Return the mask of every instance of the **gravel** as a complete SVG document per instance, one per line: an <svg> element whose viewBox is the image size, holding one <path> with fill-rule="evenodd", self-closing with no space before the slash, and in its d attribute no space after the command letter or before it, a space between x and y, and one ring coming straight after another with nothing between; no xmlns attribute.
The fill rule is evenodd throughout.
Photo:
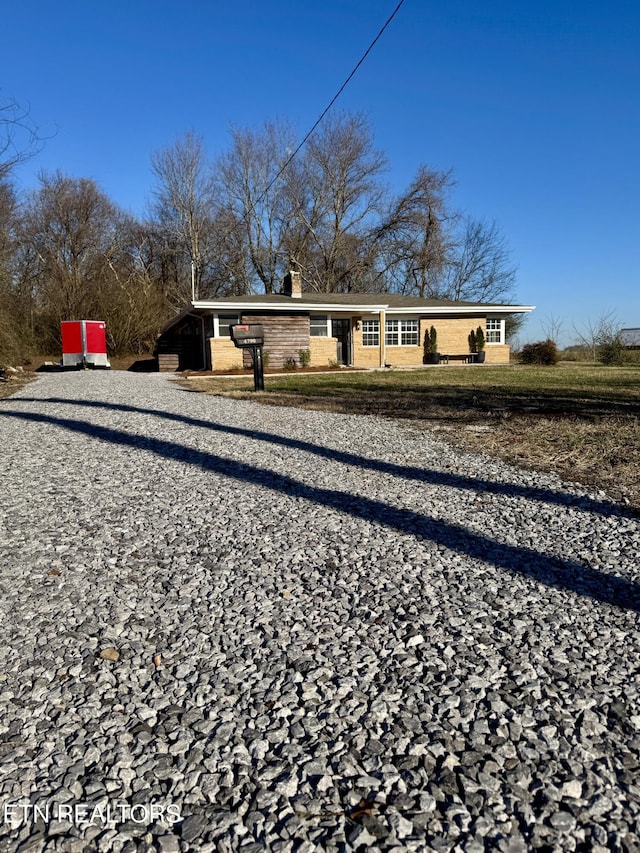
<svg viewBox="0 0 640 853"><path fill-rule="evenodd" d="M270 407L192 393L165 376L110 372L47 373L0 404L0 709L0 849L62 851L415 851L638 850L640 829L639 582L640 525L603 494L450 448L422 429L375 418Z"/></svg>

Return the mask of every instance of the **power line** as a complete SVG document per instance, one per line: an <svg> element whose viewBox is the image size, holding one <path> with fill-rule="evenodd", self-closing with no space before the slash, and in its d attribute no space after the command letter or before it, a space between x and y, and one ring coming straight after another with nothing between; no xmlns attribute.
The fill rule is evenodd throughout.
<svg viewBox="0 0 640 853"><path fill-rule="evenodd" d="M299 144L287 159L276 175L261 194L253 206L254 207L259 204L286 169L314 132L354 76L386 29L394 18L403 4L405 0L400 0L394 10L359 60L351 72L333 97L327 106Z"/></svg>

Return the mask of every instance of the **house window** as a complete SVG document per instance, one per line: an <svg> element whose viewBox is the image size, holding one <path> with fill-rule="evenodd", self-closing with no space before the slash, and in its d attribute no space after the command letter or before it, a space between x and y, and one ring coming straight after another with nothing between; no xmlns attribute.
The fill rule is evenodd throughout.
<svg viewBox="0 0 640 853"><path fill-rule="evenodd" d="M239 315L235 314L220 314L218 317L218 337L223 338L230 338L231 335L230 330L231 326L239 323Z"/></svg>
<svg viewBox="0 0 640 853"><path fill-rule="evenodd" d="M380 333L379 320L375 319L367 319L362 321L362 343L363 347L378 347L380 343Z"/></svg>
<svg viewBox="0 0 640 853"><path fill-rule="evenodd" d="M310 315L310 337L329 337L328 326L328 315Z"/></svg>
<svg viewBox="0 0 640 853"><path fill-rule="evenodd" d="M487 318L486 323L486 342L489 344L504 344L505 340L505 336L504 332L505 326L505 322L503 319L495 318Z"/></svg>
<svg viewBox="0 0 640 853"><path fill-rule="evenodd" d="M417 319L387 319L385 322L385 342L387 346L417 346L419 343L419 331Z"/></svg>

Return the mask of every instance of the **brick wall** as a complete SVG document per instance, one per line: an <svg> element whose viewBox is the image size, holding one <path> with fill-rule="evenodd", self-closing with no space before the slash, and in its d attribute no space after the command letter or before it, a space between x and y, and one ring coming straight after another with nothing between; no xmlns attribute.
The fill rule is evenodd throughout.
<svg viewBox="0 0 640 853"><path fill-rule="evenodd" d="M472 329L476 330L479 325L485 328L485 317L471 316L467 317L446 318L434 320L426 318L421 321L421 340L424 340L424 334L432 325L436 328L438 351L443 354L464 354L469 352L468 336Z"/></svg>
<svg viewBox="0 0 640 853"><path fill-rule="evenodd" d="M487 344L485 348L485 363L490 364L508 364L510 360L510 346L507 344L502 345L494 344Z"/></svg>
<svg viewBox="0 0 640 853"><path fill-rule="evenodd" d="M383 341L383 332L381 331L380 345L377 347L362 346L362 321L359 322L360 330L352 326L353 346L353 362L355 367L360 367L367 368L383 366L383 351L382 347ZM384 312L382 316L380 327L382 331L384 327ZM364 319L375 319L369 315Z"/></svg>
<svg viewBox="0 0 640 853"><path fill-rule="evenodd" d="M418 346L386 346L386 363L393 367L398 366L421 366L423 363L423 349L421 345Z"/></svg>
<svg viewBox="0 0 640 853"><path fill-rule="evenodd" d="M229 338L210 338L209 340L211 369L216 371L237 369L242 368L242 353Z"/></svg>
<svg viewBox="0 0 640 853"><path fill-rule="evenodd" d="M469 352L468 336L471 330L476 330L480 325L486 334L486 320L484 316L467 316L461 317L432 320L424 317L421 321L421 341L423 341L425 332L432 325L436 327L438 342L438 351L442 354L463 354ZM485 349L486 354L485 363L500 364L509 363L510 349L509 345L486 344Z"/></svg>
<svg viewBox="0 0 640 853"><path fill-rule="evenodd" d="M335 365L337 358L337 338L310 337L309 347L311 355L310 366L315 367Z"/></svg>
<svg viewBox="0 0 640 853"><path fill-rule="evenodd" d="M419 321L419 344L415 346L385 346L385 363L394 366L421 366L424 362L424 339L432 325L436 328L438 351L444 354L465 354L469 352L468 336L471 330L476 330L478 326L485 328L485 317L473 317L439 318L422 317ZM381 366L379 348L362 347L362 333L354 330L354 362L356 366L367 367ZM498 345L486 344L486 363L509 363L510 348L508 345ZM384 330L384 316L380 328Z"/></svg>

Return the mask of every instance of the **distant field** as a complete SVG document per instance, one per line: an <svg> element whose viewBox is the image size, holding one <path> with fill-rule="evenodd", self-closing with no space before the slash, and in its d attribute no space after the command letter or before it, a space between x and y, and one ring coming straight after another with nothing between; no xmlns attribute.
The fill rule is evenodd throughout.
<svg viewBox="0 0 640 853"><path fill-rule="evenodd" d="M410 371L360 372L336 371L326 374L300 374L266 376L266 392L255 394L251 377L190 379L187 384L191 390L255 399L263 403L405 419L438 430L446 440L469 449L487 452L522 466L558 472L563 478L605 489L612 496L640 511L640 366L617 367L564 363L554 367L541 368L520 366L444 367Z"/></svg>

